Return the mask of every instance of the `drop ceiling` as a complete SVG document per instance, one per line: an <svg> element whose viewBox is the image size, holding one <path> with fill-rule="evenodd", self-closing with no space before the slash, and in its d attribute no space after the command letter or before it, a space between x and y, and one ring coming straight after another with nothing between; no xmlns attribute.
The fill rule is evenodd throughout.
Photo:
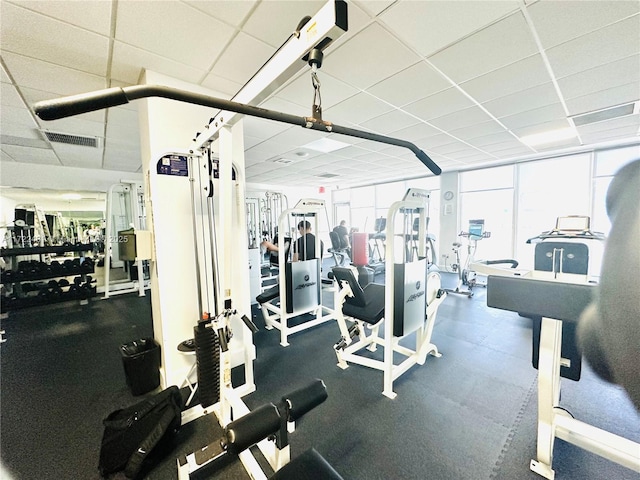
<svg viewBox="0 0 640 480"><path fill-rule="evenodd" d="M425 151L446 171L467 169L583 147L591 148L639 141L640 57L640 1L475 0L471 1L353 1L348 2L350 30L326 50L320 77L324 120L412 141ZM231 98L289 36L302 17L315 14L325 1L253 1L1 0L1 166L10 162L89 169L134 174L141 169L137 103L46 123L35 117L30 107L38 101L110 87L136 84L144 68L209 89L224 98ZM429 173L409 151L358 139L329 135L254 118L244 118L247 181L275 185L348 186L415 177ZM313 92L309 70L301 61L301 71L263 103L263 107L298 115L310 115ZM541 147L528 147L520 137L573 126L571 117L627 104L622 116L594 115L599 121L576 126L577 137ZM343 148L325 154L304 146L324 136L347 143ZM50 141L43 131L96 139L96 147Z"/></svg>

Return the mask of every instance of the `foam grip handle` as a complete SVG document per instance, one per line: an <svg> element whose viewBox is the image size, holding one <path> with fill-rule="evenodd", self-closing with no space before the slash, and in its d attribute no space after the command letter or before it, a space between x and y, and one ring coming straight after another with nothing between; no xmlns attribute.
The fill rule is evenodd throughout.
<svg viewBox="0 0 640 480"><path fill-rule="evenodd" d="M245 315L242 315L241 319L250 330L253 333L257 333L259 330L255 323Z"/></svg>
<svg viewBox="0 0 640 480"><path fill-rule="evenodd" d="M307 386L294 391L282 397L282 401L287 405L288 415L288 421L294 421L301 417L309 411L325 401L328 397L326 386L322 380L318 379Z"/></svg>
<svg viewBox="0 0 640 480"><path fill-rule="evenodd" d="M420 161L436 175L440 175L442 171L440 167L423 151L419 150L416 155Z"/></svg>
<svg viewBox="0 0 640 480"><path fill-rule="evenodd" d="M43 120L53 120L67 117L125 104L129 101L123 89L119 87L115 87L107 89L45 101L39 102L34 105L34 111L37 116Z"/></svg>
<svg viewBox="0 0 640 480"><path fill-rule="evenodd" d="M222 441L223 446L229 453L237 455L246 449L275 433L279 430L281 423L281 418L277 408L272 402L261 406L250 412L246 415L235 420L228 424L225 429Z"/></svg>

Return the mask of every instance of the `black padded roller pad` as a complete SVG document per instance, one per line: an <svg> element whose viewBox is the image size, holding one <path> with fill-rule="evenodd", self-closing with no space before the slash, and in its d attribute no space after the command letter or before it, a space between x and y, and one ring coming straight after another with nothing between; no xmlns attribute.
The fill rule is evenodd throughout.
<svg viewBox="0 0 640 480"><path fill-rule="evenodd" d="M282 397L282 401L288 405L289 416L288 421L294 421L301 417L308 412L325 401L328 396L325 384L322 380L318 379L307 386L294 391Z"/></svg>
<svg viewBox="0 0 640 480"><path fill-rule="evenodd" d="M246 415L231 422L225 429L225 443L228 452L236 455L278 431L281 423L281 418L277 408L274 404L270 403L261 406L250 412Z"/></svg>
<svg viewBox="0 0 640 480"><path fill-rule="evenodd" d="M312 448L298 456L270 477L270 480L344 480L335 470L316 450Z"/></svg>

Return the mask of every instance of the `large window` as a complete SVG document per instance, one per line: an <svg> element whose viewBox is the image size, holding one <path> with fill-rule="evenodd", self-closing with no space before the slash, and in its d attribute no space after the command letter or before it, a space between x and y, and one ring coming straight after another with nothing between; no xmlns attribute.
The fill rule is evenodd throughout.
<svg viewBox="0 0 640 480"><path fill-rule="evenodd" d="M518 192L517 203L518 213L516 233L515 257L523 268L533 268L534 254L534 245L526 243L527 239L533 238L543 232L551 230L555 227L557 217L573 215L591 215L590 202L591 168L591 152L545 160L518 164Z"/></svg>
<svg viewBox="0 0 640 480"><path fill-rule="evenodd" d="M598 151L595 155L595 175L593 186L592 230L608 234L611 226L609 218L606 211L606 195L613 176L620 168L631 161L640 158L640 146L636 145L635 146L611 150Z"/></svg>
<svg viewBox="0 0 640 480"><path fill-rule="evenodd" d="M469 220L484 220L485 231L491 233L491 237L477 241L476 260L493 260L513 258L513 203L514 165L510 165L460 173L461 198L460 209L460 227L462 231L468 231ZM468 237L459 239L464 246L468 243ZM461 252L467 252L466 248L462 248Z"/></svg>

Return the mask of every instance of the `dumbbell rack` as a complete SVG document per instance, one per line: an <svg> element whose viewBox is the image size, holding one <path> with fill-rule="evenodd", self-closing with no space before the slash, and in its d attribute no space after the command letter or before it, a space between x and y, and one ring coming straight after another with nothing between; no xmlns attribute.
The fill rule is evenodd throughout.
<svg viewBox="0 0 640 480"><path fill-rule="evenodd" d="M6 315L8 311L39 305L44 305L71 300L78 300L82 303L86 303L96 292L95 280L91 278L90 274L94 273L94 263L92 257L85 257L83 253L93 250L94 244L83 244L52 246L16 248L0 248L0 256L9 260L10 268L2 271L1 276L1 282L3 286L3 293L0 297L2 316ZM54 259L49 261L51 254L62 255L66 253L79 253L79 257L68 258L63 262ZM35 255L46 261L32 259ZM21 257L30 257L29 260L20 260Z"/></svg>

